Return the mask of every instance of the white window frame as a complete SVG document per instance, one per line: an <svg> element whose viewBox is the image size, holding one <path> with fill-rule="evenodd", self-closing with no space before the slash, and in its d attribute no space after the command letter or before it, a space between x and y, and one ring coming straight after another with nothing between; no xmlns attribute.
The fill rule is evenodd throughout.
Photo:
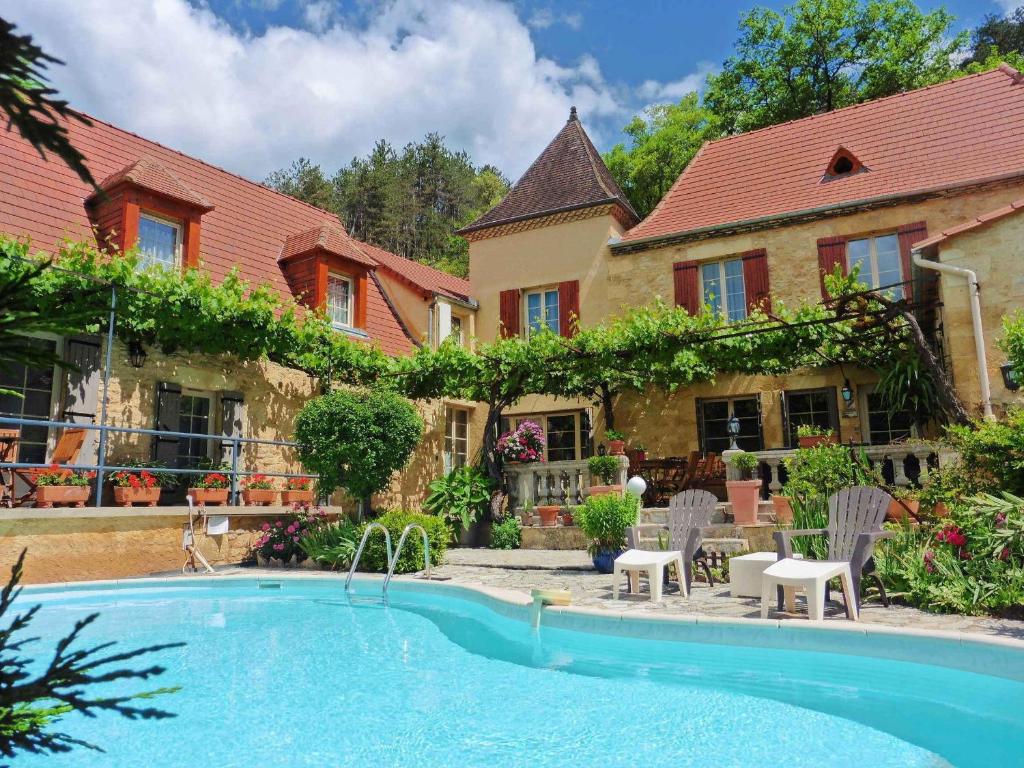
<svg viewBox="0 0 1024 768"><path fill-rule="evenodd" d="M557 287L551 287L546 287L529 290L524 293L523 310L524 316L523 321L527 339L534 331L529 320L529 300L531 296L538 296L540 300L541 314L541 321L545 327L548 327L554 334L558 335L560 330L560 312L561 310ZM553 292L556 295L555 314L555 329L550 329L546 308L546 297Z"/></svg>
<svg viewBox="0 0 1024 768"><path fill-rule="evenodd" d="M871 273L865 277L863 270L857 279L870 288L876 290L880 287L878 277L879 273L877 251L877 239L884 237L893 237L896 242L896 253L899 270L899 278L901 283L908 279L904 272L904 267L897 232L883 232L862 237L849 238L846 243L845 263L848 274L852 269L852 261L850 251L850 247L853 242L868 241L868 258L867 265L870 269ZM888 289L888 293L895 294L897 298L902 298L905 294L905 288L902 284L898 287Z"/></svg>
<svg viewBox="0 0 1024 768"><path fill-rule="evenodd" d="M141 230L141 221L144 219L173 228L175 232L175 240L173 252L173 264L169 265L145 254L141 249L141 240L139 240L139 251L142 256L140 264L141 268L145 269L155 265L170 269L180 268L182 262L183 232L182 221L172 219L147 211L140 211L139 216Z"/></svg>
<svg viewBox="0 0 1024 768"><path fill-rule="evenodd" d="M354 328L355 282L350 276L340 273L332 271L328 273L326 289L325 304L328 316L333 327L338 328ZM347 306L344 308L347 315L348 322L342 322L334 318L334 308L331 301L331 281L338 281L347 283L348 287L348 295Z"/></svg>
<svg viewBox="0 0 1024 768"><path fill-rule="evenodd" d="M716 265L718 269L718 283L720 287L720 293L716 294L720 301L719 316L727 322L740 321L747 318L748 314L746 299L746 289L745 278L742 268L742 257L737 257L713 261L701 262L699 266L700 288L701 305L707 304L705 287L704 268L708 266ZM742 316L730 318L730 309L727 282L726 263L738 262L740 266L740 279L743 286L742 299Z"/></svg>
<svg viewBox="0 0 1024 768"><path fill-rule="evenodd" d="M469 409L451 405L445 405L445 423L443 457L443 468L446 475L456 468L456 460L461 454L462 462L458 467L465 466L469 463L469 452L471 425L471 415ZM457 422L454 417L456 413L465 414L466 433L464 438L458 438L456 428ZM457 443L464 442L464 452L460 454Z"/></svg>

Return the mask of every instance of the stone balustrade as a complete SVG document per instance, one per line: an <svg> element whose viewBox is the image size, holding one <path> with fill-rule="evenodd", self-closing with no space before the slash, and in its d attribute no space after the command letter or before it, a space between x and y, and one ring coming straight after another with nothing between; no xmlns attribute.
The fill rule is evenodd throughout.
<svg viewBox="0 0 1024 768"><path fill-rule="evenodd" d="M588 494L592 482L586 459L569 461L542 462L523 464L506 464L503 471L509 500L509 510L518 511L528 502L533 506L549 505L570 506L581 504ZM624 486L627 479L629 460L623 455L619 460L619 475L614 484Z"/></svg>

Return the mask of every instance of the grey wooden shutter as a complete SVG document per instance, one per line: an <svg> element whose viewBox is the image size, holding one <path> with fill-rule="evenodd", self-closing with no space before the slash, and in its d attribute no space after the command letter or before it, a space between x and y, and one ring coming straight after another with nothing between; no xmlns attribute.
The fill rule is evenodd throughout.
<svg viewBox="0 0 1024 768"><path fill-rule="evenodd" d="M221 416L221 435L225 437L242 437L244 421L244 398L242 392L228 391L220 392ZM221 462L230 465L232 457L232 444L228 441L221 441Z"/></svg>
<svg viewBox="0 0 1024 768"><path fill-rule="evenodd" d="M62 420L78 424L95 424L98 404L101 373L101 345L98 339L91 337L76 337L65 340L64 360L76 367L67 369L63 402ZM97 458L96 449L98 442L98 431L87 429L84 441L75 464L84 465L94 464Z"/></svg>
<svg viewBox="0 0 1024 768"><path fill-rule="evenodd" d="M183 390L179 384L168 382L159 382L157 386L157 397L155 421L155 430L179 432L180 426L181 394ZM168 467L175 467L177 462L179 438L171 436L154 436L152 453L154 460Z"/></svg>
<svg viewBox="0 0 1024 768"><path fill-rule="evenodd" d="M592 409L587 408L580 411L580 431L581 459L588 459L593 453L593 428Z"/></svg>

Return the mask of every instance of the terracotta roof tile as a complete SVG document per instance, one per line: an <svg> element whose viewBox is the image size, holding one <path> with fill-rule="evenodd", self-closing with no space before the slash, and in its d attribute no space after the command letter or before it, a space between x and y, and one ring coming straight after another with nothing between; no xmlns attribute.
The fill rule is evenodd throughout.
<svg viewBox="0 0 1024 768"><path fill-rule="evenodd" d="M713 229L769 217L779 217L887 196L906 196L1024 172L1024 86L1014 69L1005 67L870 102L706 143L652 213L623 237L626 242ZM870 169L843 177L825 179L827 164L841 145Z"/></svg>
<svg viewBox="0 0 1024 768"><path fill-rule="evenodd" d="M314 228L289 236L285 241L280 258L282 261L318 248L366 266L375 267L377 262L363 251L357 241L350 237L338 222L324 222Z"/></svg>
<svg viewBox="0 0 1024 768"><path fill-rule="evenodd" d="M613 178L582 126L573 107L566 124L512 188L500 203L461 231L469 232L513 221L536 217L558 211L614 202L618 203L634 221L639 219L625 195Z"/></svg>
<svg viewBox="0 0 1024 768"><path fill-rule="evenodd" d="M978 216L944 230L939 233L919 242L913 244L916 249L926 249L943 243L961 234L968 232L1015 213L1024 209L1024 197L1001 207Z"/></svg>
<svg viewBox="0 0 1024 768"><path fill-rule="evenodd" d="M419 262L412 261L362 241L356 241L361 249L376 261L379 266L429 293L437 293L465 301L469 299L469 282Z"/></svg>
<svg viewBox="0 0 1024 768"><path fill-rule="evenodd" d="M71 142L84 154L93 177L113 181L130 177L133 182L178 199L188 194L196 205L215 206L202 215L200 262L219 281L236 266L243 278L253 283L265 282L285 296L290 289L278 261L288 241L296 236L311 236L318 242L369 265L377 263L345 230L337 216L92 117L91 127L73 121L66 124ZM30 237L35 248L53 253L63 239L88 240L94 236L85 201L94 191L56 158L45 160L15 131L0 131L0 233ZM367 333L388 354L406 354L415 347L372 279L368 282ZM391 253L388 268L400 269L405 260ZM408 275L421 276L418 264L407 268Z"/></svg>
<svg viewBox="0 0 1024 768"><path fill-rule="evenodd" d="M108 191L122 183L128 183L208 211L215 207L203 197L186 186L160 163L149 158L143 158L126 166L103 180L98 187Z"/></svg>

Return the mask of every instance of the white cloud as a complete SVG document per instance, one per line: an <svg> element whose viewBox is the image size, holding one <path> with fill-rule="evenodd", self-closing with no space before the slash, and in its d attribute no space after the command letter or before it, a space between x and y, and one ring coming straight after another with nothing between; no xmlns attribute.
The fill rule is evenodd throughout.
<svg viewBox="0 0 1024 768"><path fill-rule="evenodd" d="M537 8L530 16L527 21L528 26L537 29L546 29L556 24L562 24L573 30L579 30L583 22L583 16L579 13L557 14L550 8Z"/></svg>
<svg viewBox="0 0 1024 768"><path fill-rule="evenodd" d="M702 89L707 75L717 71L717 66L709 62L699 62L696 71L687 75L677 81L664 82L649 80L643 82L637 89L637 94L648 103L678 102L685 95Z"/></svg>
<svg viewBox="0 0 1024 768"><path fill-rule="evenodd" d="M993 0L994 4L1000 7L1006 15L1010 15L1014 10L1022 5L1021 0Z"/></svg>
<svg viewBox="0 0 1024 768"><path fill-rule="evenodd" d="M350 23L316 0L306 4L305 29L271 26L261 36L232 28L205 5L191 5L185 0L7 0L4 14L68 65L52 69L53 81L75 106L105 120L256 179L305 155L331 172L384 137L398 146L434 130L446 135L451 145L468 150L477 163L493 162L513 178L522 172L565 121L570 103L576 105L596 143L613 136L639 106L637 95L606 82L596 60L588 56L570 67L538 55L527 28L511 5L493 0L398 0L377 8L363 24ZM681 85L644 85L644 92L661 99Z"/></svg>

